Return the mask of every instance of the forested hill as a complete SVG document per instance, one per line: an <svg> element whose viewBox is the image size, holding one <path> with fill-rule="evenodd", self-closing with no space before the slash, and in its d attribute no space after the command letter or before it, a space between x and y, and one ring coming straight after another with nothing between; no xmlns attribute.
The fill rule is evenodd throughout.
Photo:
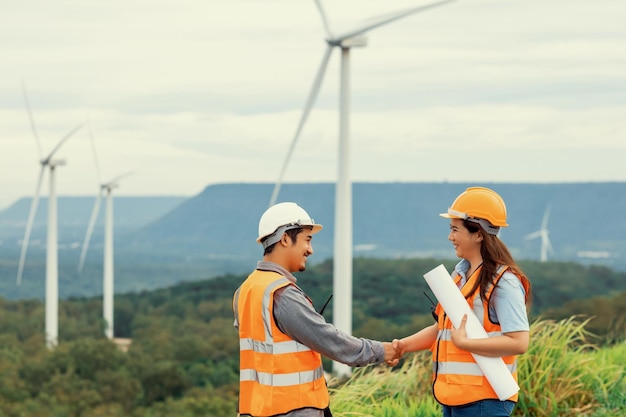
<svg viewBox="0 0 626 417"><path fill-rule="evenodd" d="M432 258L410 259L389 259L357 258L354 263L353 278L353 303L355 317L366 318L392 319L397 323L407 323L412 315L429 313L431 304L425 292L432 300L436 300L422 276L442 263L451 273L458 260ZM532 289L531 316L535 317L568 304L601 296L610 297L626 292L626 272L615 271L601 266L584 266L571 262L554 262L520 261L519 265L531 281ZM173 310L184 311L183 304L224 301L230 303L233 293L246 277L248 273L239 275L227 275L208 280L178 284L171 287L139 294L127 294L121 298L135 302L140 298L153 304L165 303L178 306ZM333 291L333 261L325 261L296 274L298 284L311 298L317 310L326 302ZM617 318L603 310L604 305L597 308L575 311L571 314L593 315L598 314L609 316L602 319L610 320ZM332 304L342 300L333 299L323 316L332 319ZM626 313L626 298L619 307ZM357 318L354 327L358 327L363 323Z"/></svg>
<svg viewBox="0 0 626 417"><path fill-rule="evenodd" d="M239 341L233 328L232 295L244 278L245 274L184 283L153 291L141 291L116 296L114 313L115 336L131 340L130 348L124 353L103 336L102 297L61 300L59 304L59 344L56 349L46 349L44 339L45 309L42 300L0 300L0 361L2 365L0 399L0 416L67 416L190 417L235 415L239 378ZM520 264L532 281L535 301L531 311L533 319L559 319L574 314L595 317L585 328L599 336L582 339L578 331L572 342L574 348L583 350L579 343L589 341L608 347L624 340L626 309L626 274L601 267L584 267L574 263L525 261ZM422 275L443 262L450 271L454 262L431 258L391 260L390 259L355 259L353 317L353 335L380 340L390 340L408 335L434 322L429 312L430 302L423 293L429 291ZM332 261L326 261L297 274L299 284L311 297L318 310L332 292ZM573 362L574 375L579 376L580 363L593 363L602 369L601 363L589 362L589 357L572 356L564 344L552 345L553 339L544 342L533 333L532 342L544 345ZM552 360L543 358L539 374L562 375ZM333 298L323 315L332 321L332 305L343 301ZM330 370L330 359L323 358L326 370ZM617 358L613 361L617 367L624 362Z"/></svg>

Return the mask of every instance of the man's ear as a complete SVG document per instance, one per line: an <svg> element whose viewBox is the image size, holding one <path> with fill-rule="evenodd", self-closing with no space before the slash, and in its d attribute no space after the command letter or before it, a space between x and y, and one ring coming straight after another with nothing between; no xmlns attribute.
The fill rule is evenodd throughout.
<svg viewBox="0 0 626 417"><path fill-rule="evenodd" d="M291 245L291 240L290 236L286 233L283 233L283 234L280 241L279 241L282 245L286 247Z"/></svg>

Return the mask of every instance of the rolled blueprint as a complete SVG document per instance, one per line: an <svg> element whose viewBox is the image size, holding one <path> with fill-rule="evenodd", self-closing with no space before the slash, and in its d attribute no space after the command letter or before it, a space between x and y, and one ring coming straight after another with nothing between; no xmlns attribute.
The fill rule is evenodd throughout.
<svg viewBox="0 0 626 417"><path fill-rule="evenodd" d="M473 339L487 338L488 336L481 323L476 316L459 289L444 266L440 265L424 275L426 281L455 327L458 328L464 315L467 315L466 330L467 337ZM505 363L500 357L488 357L472 353L472 356L501 401L508 399L519 391L519 387Z"/></svg>

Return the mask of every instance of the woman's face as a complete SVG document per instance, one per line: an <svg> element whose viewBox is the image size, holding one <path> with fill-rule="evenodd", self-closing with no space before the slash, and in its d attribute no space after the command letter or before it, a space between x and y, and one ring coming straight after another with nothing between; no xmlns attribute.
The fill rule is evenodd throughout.
<svg viewBox="0 0 626 417"><path fill-rule="evenodd" d="M465 259L470 259L481 254L480 252L482 237L480 232L472 233L464 226L463 220L459 219L451 219L450 224L450 232L448 238L452 243L455 249L457 257Z"/></svg>

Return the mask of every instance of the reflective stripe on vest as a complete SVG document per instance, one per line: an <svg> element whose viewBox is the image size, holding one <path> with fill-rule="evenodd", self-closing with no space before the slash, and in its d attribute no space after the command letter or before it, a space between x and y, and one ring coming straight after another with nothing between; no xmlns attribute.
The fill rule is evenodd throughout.
<svg viewBox="0 0 626 417"><path fill-rule="evenodd" d="M449 361L447 362L433 362L433 372L437 372L439 375L450 374L481 376L484 375L482 371L475 362L457 362ZM517 370L517 363L515 362L511 364L505 364L511 373L518 371Z"/></svg>
<svg viewBox="0 0 626 417"><path fill-rule="evenodd" d="M273 344L256 341L250 338L240 339L240 351L251 350L258 352L265 353L281 354L307 351L311 350L308 347L295 341L278 342Z"/></svg>
<svg viewBox="0 0 626 417"><path fill-rule="evenodd" d="M293 283L276 272L255 270L235 293L233 304L238 320L240 343L240 382L239 413L260 416L283 414L296 409L305 408L316 408L323 409L328 406L329 398L320 354L292 339L279 329L274 319L273 308L274 292Z"/></svg>
<svg viewBox="0 0 626 417"><path fill-rule="evenodd" d="M240 381L255 381L263 385L278 387L293 386L312 382L324 376L323 369L318 368L311 371L307 371L285 374L273 374L262 372L258 372L252 369L241 370L240 375Z"/></svg>
<svg viewBox="0 0 626 417"><path fill-rule="evenodd" d="M445 405L454 406L467 404L484 399L498 398L471 353L457 348L453 343L451 337L451 323L439 305L437 310L439 315L439 328L437 338L431 349L433 353L433 390L436 400ZM477 271L463 286L462 291L470 306L483 326L489 338L502 335L500 324L491 322L489 318L489 300L497 283L508 267L501 264L497 269L495 279L486 292L486 300L481 299L479 286L475 289L473 294L468 294L478 279L481 271ZM516 356L504 356L503 360L517 381L517 365ZM509 399L517 401L517 394ZM460 276L455 276L455 282L460 281Z"/></svg>
<svg viewBox="0 0 626 417"><path fill-rule="evenodd" d="M475 362L456 362L450 361L448 362L438 362L434 363L433 367L438 367L437 371L439 375L450 374L468 375L477 376L482 376L483 372L480 369ZM512 372L516 371L516 364L507 364L508 369Z"/></svg>

